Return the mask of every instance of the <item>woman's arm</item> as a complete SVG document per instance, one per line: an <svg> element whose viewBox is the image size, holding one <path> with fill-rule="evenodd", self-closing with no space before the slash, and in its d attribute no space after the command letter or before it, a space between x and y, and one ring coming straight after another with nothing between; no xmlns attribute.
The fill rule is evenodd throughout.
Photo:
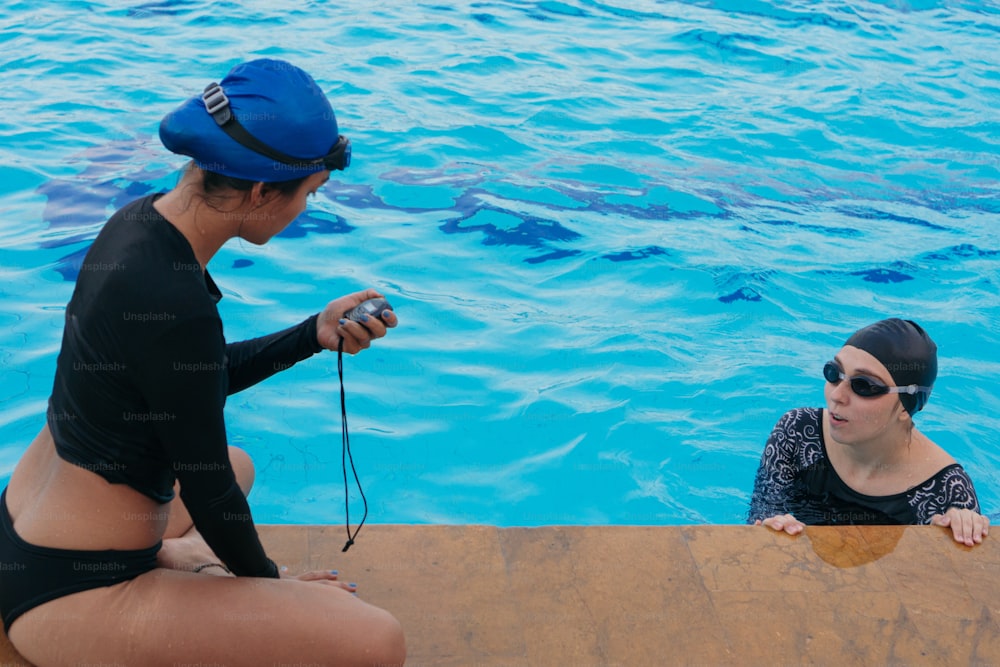
<svg viewBox="0 0 1000 667"><path fill-rule="evenodd" d="M233 394L243 390L323 350L317 339L317 320L320 315L315 315L296 325L270 335L226 345L228 383L227 394Z"/></svg>
<svg viewBox="0 0 1000 667"><path fill-rule="evenodd" d="M921 522L951 528L954 540L971 547L980 543L988 535L989 519L981 514L977 496L971 479L963 468L956 464L945 469L933 478L916 492L918 518Z"/></svg>
<svg viewBox="0 0 1000 667"><path fill-rule="evenodd" d="M342 339L344 352L352 354L368 347L373 339L384 336L387 328L396 326L397 320L392 310L386 311L379 321L354 322L342 320L344 313L366 300L383 296L374 290L369 289L350 294L329 302L322 312L309 318L297 325L270 335L227 345L226 350L229 382L228 393L233 394L255 384L280 371L284 370L324 349L337 350Z"/></svg>
<svg viewBox="0 0 1000 667"><path fill-rule="evenodd" d="M796 452L800 445L801 435L799 423L803 417L802 410L792 410L782 416L773 429L766 443L755 478L753 491L747 516L747 523L768 525L773 528L788 531L790 526L799 523L789 513L789 499L798 469L796 462ZM783 519L778 526L771 520L779 517Z"/></svg>
<svg viewBox="0 0 1000 667"><path fill-rule="evenodd" d="M163 417L155 422L155 435L166 453L181 488L181 496L196 527L206 542L233 573L244 576L279 577L276 566L266 555L258 537L246 499L238 485L229 460L223 411L228 380L222 361L225 347L220 324L217 318L205 316L173 323L147 342L148 347L140 372L142 393L151 411Z"/></svg>

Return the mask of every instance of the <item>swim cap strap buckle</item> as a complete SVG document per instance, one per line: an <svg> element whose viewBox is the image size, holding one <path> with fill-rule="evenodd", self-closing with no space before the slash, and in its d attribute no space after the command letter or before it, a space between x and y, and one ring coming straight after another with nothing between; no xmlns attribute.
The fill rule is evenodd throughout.
<svg viewBox="0 0 1000 667"><path fill-rule="evenodd" d="M214 82L205 88L202 97L206 110L216 122L231 138L250 150L283 164L306 167L321 165L328 170L344 170L350 163L351 153L350 140L341 134L329 154L323 157L306 159L288 155L269 146L250 134L233 113L229 100L221 86Z"/></svg>
<svg viewBox="0 0 1000 667"><path fill-rule="evenodd" d="M232 116L231 110L229 106L229 100L222 88L218 83L214 82L205 88L202 98L208 112L216 121L221 127L230 120Z"/></svg>

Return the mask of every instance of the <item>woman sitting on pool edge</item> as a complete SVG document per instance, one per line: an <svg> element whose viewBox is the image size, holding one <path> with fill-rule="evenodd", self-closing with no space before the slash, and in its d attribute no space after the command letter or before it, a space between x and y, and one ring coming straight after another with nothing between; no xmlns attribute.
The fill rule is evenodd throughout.
<svg viewBox="0 0 1000 667"><path fill-rule="evenodd" d="M406 641L396 618L354 596L354 584L340 583L332 570L287 574L268 557L258 537L246 498L255 473L245 452L227 446L224 412L225 398L325 349L356 354L397 324L394 313L348 322L344 313L378 293L369 289L331 300L319 313L277 333L227 345L217 307L221 295L206 266L223 244L234 238L262 246L303 212L308 197L349 164L350 149L324 93L307 73L283 61L257 60L236 66L223 80L169 113L160 124L160 138L170 151L193 158L175 189L139 198L112 215L89 249L65 315L64 331L46 422L18 464L0 501L0 561L12 566L0 569L0 611L11 643L35 665L125 664L146 666L191 664L262 665L288 664L402 665Z"/></svg>
<svg viewBox="0 0 1000 667"><path fill-rule="evenodd" d="M756 476L747 521L796 536L807 525L875 525L930 524L951 527L955 540L970 547L981 542L988 532L989 519L981 514L974 487L966 472L951 456L916 428L911 417L925 406L937 374L937 347L924 330L913 321L891 318L862 328L850 337L835 358L824 366L826 409L802 408L789 411L778 422L767 441Z"/></svg>

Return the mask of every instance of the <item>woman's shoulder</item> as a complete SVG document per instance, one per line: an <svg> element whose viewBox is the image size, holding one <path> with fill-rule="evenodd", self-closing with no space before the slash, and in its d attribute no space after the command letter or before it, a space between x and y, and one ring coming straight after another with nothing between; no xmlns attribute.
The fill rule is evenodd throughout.
<svg viewBox="0 0 1000 667"><path fill-rule="evenodd" d="M957 460L942 447L924 433L915 428L914 431L921 442L921 447L925 453L924 458L928 460L935 468L944 468L944 467L957 464Z"/></svg>
<svg viewBox="0 0 1000 667"><path fill-rule="evenodd" d="M943 479L953 477L957 471L959 475L965 475L965 471L952 455L926 435L914 428L911 436L909 448L913 456L914 465L913 476L924 481L918 486L925 486L929 484L938 483Z"/></svg>
<svg viewBox="0 0 1000 667"><path fill-rule="evenodd" d="M972 479L959 463L952 462L932 475L929 479L909 491L910 501L920 523L928 523L933 515L943 513L952 507L966 508L977 512L981 511L974 485Z"/></svg>
<svg viewBox="0 0 1000 667"><path fill-rule="evenodd" d="M821 422L823 409L812 407L800 407L789 410L782 415L776 427L789 430L814 429L818 427Z"/></svg>
<svg viewBox="0 0 1000 667"><path fill-rule="evenodd" d="M775 453L787 458L799 460L801 465L810 465L823 455L822 438L822 408L801 407L787 411L779 420L772 432L766 449L773 449Z"/></svg>
<svg viewBox="0 0 1000 667"><path fill-rule="evenodd" d="M101 231L89 250L76 285L71 309L82 317L86 314L109 323L117 322L135 332L134 324L166 326L189 318L218 318L215 304L221 296L216 286L198 263L190 246L176 230L154 209L155 194L135 200L121 208Z"/></svg>
<svg viewBox="0 0 1000 667"><path fill-rule="evenodd" d="M942 512L950 506L967 507L978 511L978 503L972 479L961 464L943 448L924 434L917 431L923 452L924 468L919 478L925 480L909 491L918 505L927 504L934 505L934 513Z"/></svg>

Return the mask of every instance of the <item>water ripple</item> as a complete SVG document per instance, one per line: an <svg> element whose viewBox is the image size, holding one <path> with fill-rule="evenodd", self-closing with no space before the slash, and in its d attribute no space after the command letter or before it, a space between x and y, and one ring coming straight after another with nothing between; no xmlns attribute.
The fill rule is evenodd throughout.
<svg viewBox="0 0 1000 667"><path fill-rule="evenodd" d="M230 338L258 335L307 315L336 295L372 284L388 294L401 318L398 330L348 363L349 403L360 471L377 521L499 524L740 522L763 440L784 409L823 401L819 367L855 328L881 316L910 315L929 327L941 350L941 378L920 426L970 469L984 505L995 513L1000 478L996 322L1000 317L1000 239L996 233L1000 86L994 55L1000 8L961 0L826 2L747 0L486 0L468 5L173 1L99 2L9 3L0 9L0 75L7 112L0 121L0 208L9 224L0 232L0 398L6 471L40 425L60 342L62 313L87 248L109 213L139 195L172 187L185 160L163 152L155 135L161 116L242 59L265 55L288 58L312 72L330 97L355 150L351 170L336 175L305 214L265 247L228 243L214 261L213 273L227 297L220 304ZM233 398L226 418L231 438L259 461L254 516L263 521L341 522L336 360L325 354Z"/></svg>

